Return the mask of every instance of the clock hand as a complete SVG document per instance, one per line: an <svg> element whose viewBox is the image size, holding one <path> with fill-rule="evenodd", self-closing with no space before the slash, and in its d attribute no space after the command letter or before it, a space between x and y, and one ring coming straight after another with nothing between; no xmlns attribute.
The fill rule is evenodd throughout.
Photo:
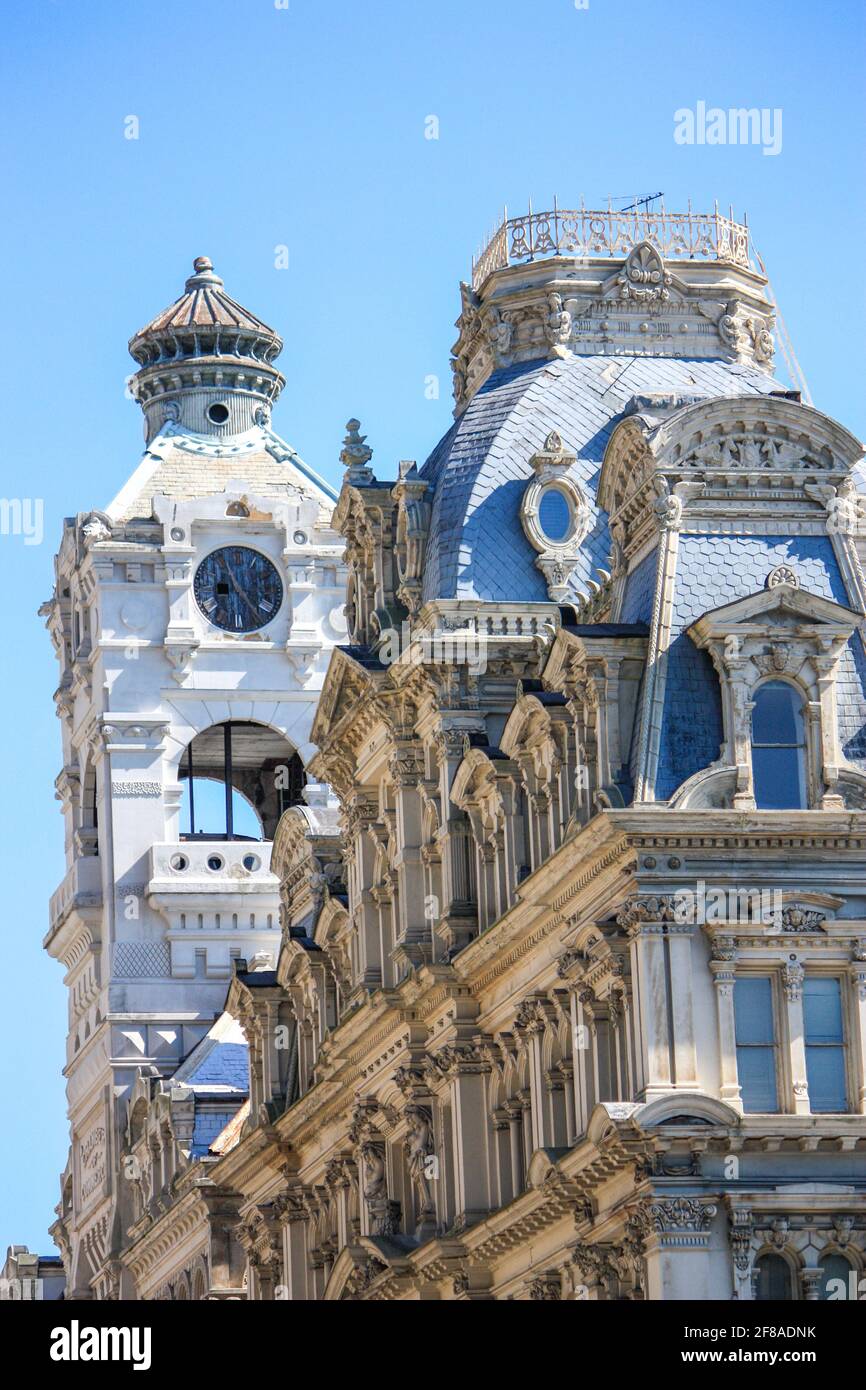
<svg viewBox="0 0 866 1390"><path fill-rule="evenodd" d="M258 615L250 600L244 592L239 586L230 567L227 564L226 571L232 586L235 592L246 606L254 621L258 622Z"/></svg>

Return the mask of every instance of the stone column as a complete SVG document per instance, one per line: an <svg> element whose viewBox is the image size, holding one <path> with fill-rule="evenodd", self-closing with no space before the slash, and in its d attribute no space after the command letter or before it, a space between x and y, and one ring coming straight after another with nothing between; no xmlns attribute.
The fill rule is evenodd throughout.
<svg viewBox="0 0 866 1390"><path fill-rule="evenodd" d="M803 968L795 956L785 965L782 976L787 1009L791 1077L794 1102L794 1114L810 1115L810 1107L806 1063L804 1018L802 1002ZM782 1079L777 1076L777 1083ZM783 1102L781 1109L786 1109Z"/></svg>
<svg viewBox="0 0 866 1390"><path fill-rule="evenodd" d="M675 1086L693 1091L699 1089L692 997L692 937L695 927L675 924L667 924L666 939L669 953L670 983Z"/></svg>
<svg viewBox="0 0 866 1390"><path fill-rule="evenodd" d="M455 1176L455 1223L459 1229L487 1215L490 1208L488 1173L489 1120L485 1090L485 1075L490 1069L489 1064L470 1046L447 1047L439 1054L440 1066L450 1083L451 1101L452 1146Z"/></svg>
<svg viewBox="0 0 866 1390"><path fill-rule="evenodd" d="M355 987L374 988L382 984L382 965L378 913L378 909L371 892L375 869L375 849L368 832L378 816L378 806L371 796L361 793L352 795L348 803L348 837L351 842L352 891L350 895L355 928L358 954L358 977L354 982Z"/></svg>
<svg viewBox="0 0 866 1390"><path fill-rule="evenodd" d="M620 913L618 920L626 929L631 939L631 973L636 992L635 1008L641 1017L644 1085L642 1098L648 1101L660 1095L669 1093L673 1087L670 1048L668 984L665 959L664 924L646 919L642 914L646 909L638 904Z"/></svg>
<svg viewBox="0 0 866 1390"><path fill-rule="evenodd" d="M209 1257L210 1285L207 1296L212 1299L241 1297L246 1269L246 1255L237 1236L239 1221L238 1212L243 1199L240 1195L216 1188L205 1180L196 1185L206 1209L209 1235Z"/></svg>
<svg viewBox="0 0 866 1390"><path fill-rule="evenodd" d="M307 1296L307 1222L309 1218L300 1194L289 1191L276 1198L275 1206L282 1228L283 1261L285 1294L279 1295L289 1300L305 1300Z"/></svg>
<svg viewBox="0 0 866 1390"><path fill-rule="evenodd" d="M858 1112L866 1115L866 943L862 942L854 950L853 962L849 968L853 987L855 1016L856 1022L852 1034L852 1042L858 1076Z"/></svg>
<svg viewBox="0 0 866 1390"><path fill-rule="evenodd" d="M519 1100L508 1100L504 1106L509 1126L509 1141L511 1168L511 1182L513 1196L517 1196L523 1190L525 1178L524 1168L522 1128L523 1108Z"/></svg>
<svg viewBox="0 0 866 1390"><path fill-rule="evenodd" d="M423 753L419 746L400 741L389 765L395 789L395 825L397 850L392 867L396 872L398 892L397 954L411 966L419 966L430 960L429 925L424 915L425 887L421 846L423 837L423 806L420 787L424 774Z"/></svg>
<svg viewBox="0 0 866 1390"><path fill-rule="evenodd" d="M719 1292L712 1281L710 1243L710 1225L717 1212L716 1204L703 1198L682 1196L668 1199L650 1200L641 1212L647 1234L644 1243L647 1277L646 1298L651 1301L678 1301L697 1302L718 1297Z"/></svg>
<svg viewBox="0 0 866 1390"><path fill-rule="evenodd" d="M720 1098L730 1104L736 1109L742 1111L741 1089L738 1078L734 1005L734 991L736 952L733 947L714 946L710 968L715 988L720 1064Z"/></svg>

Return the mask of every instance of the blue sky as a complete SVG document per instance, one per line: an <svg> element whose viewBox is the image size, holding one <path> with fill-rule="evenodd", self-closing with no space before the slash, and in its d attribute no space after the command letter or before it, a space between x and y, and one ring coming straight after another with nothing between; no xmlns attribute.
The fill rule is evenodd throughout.
<svg viewBox="0 0 866 1390"><path fill-rule="evenodd" d="M402 457L424 458L450 421L448 356L459 306L458 283L502 208L547 207L664 190L667 208L724 206L747 212L816 405L864 435L862 243L866 6L849 0L731 0L716 9L642 0L532 0L402 0L290 0L287 10L268 0L43 0L5 9L1 92L4 211L0 224L5 302L0 389L4 442L0 496L44 501L44 541L0 534L6 673L0 689L7 738L0 843L6 911L2 991L3 1143L0 1174L0 1243L23 1242L44 1251L66 1151L62 1065L67 1021L62 969L41 953L49 895L63 875L62 824L52 787L61 765L53 654L35 610L52 588L52 560L63 516L106 504L135 466L141 450L141 415L124 393L128 336L180 293L194 255L209 254L231 293L282 332L286 389L273 424L319 472L334 481L345 420L357 413L385 477ZM782 149L773 157L754 147L675 144L674 111L698 104L782 110ZM438 117L439 140L424 139L427 117ZM441 379L441 398L427 399L426 378ZM139 139L123 136L128 116L138 117ZM280 246L288 246L288 270L274 266Z"/></svg>

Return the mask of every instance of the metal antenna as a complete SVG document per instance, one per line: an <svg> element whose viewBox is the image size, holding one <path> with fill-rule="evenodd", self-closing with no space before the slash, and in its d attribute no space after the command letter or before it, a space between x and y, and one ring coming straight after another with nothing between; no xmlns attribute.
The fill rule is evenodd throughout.
<svg viewBox="0 0 866 1390"><path fill-rule="evenodd" d="M636 210L641 207L646 207L649 211L649 205L658 199L664 197L663 192L659 192L642 198L634 198L631 204L618 210L621 212L627 212Z"/></svg>

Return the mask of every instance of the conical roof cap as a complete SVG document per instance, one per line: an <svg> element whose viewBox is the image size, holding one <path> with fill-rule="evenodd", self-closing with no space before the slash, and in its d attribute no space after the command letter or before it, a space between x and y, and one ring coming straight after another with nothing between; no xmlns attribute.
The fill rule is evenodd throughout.
<svg viewBox="0 0 866 1390"><path fill-rule="evenodd" d="M196 257L193 266L194 273L186 280L183 294L131 338L129 348L131 355L142 365L178 358L224 356L240 357L268 363L277 357L282 347L282 341L276 331L228 295L209 257Z"/></svg>

